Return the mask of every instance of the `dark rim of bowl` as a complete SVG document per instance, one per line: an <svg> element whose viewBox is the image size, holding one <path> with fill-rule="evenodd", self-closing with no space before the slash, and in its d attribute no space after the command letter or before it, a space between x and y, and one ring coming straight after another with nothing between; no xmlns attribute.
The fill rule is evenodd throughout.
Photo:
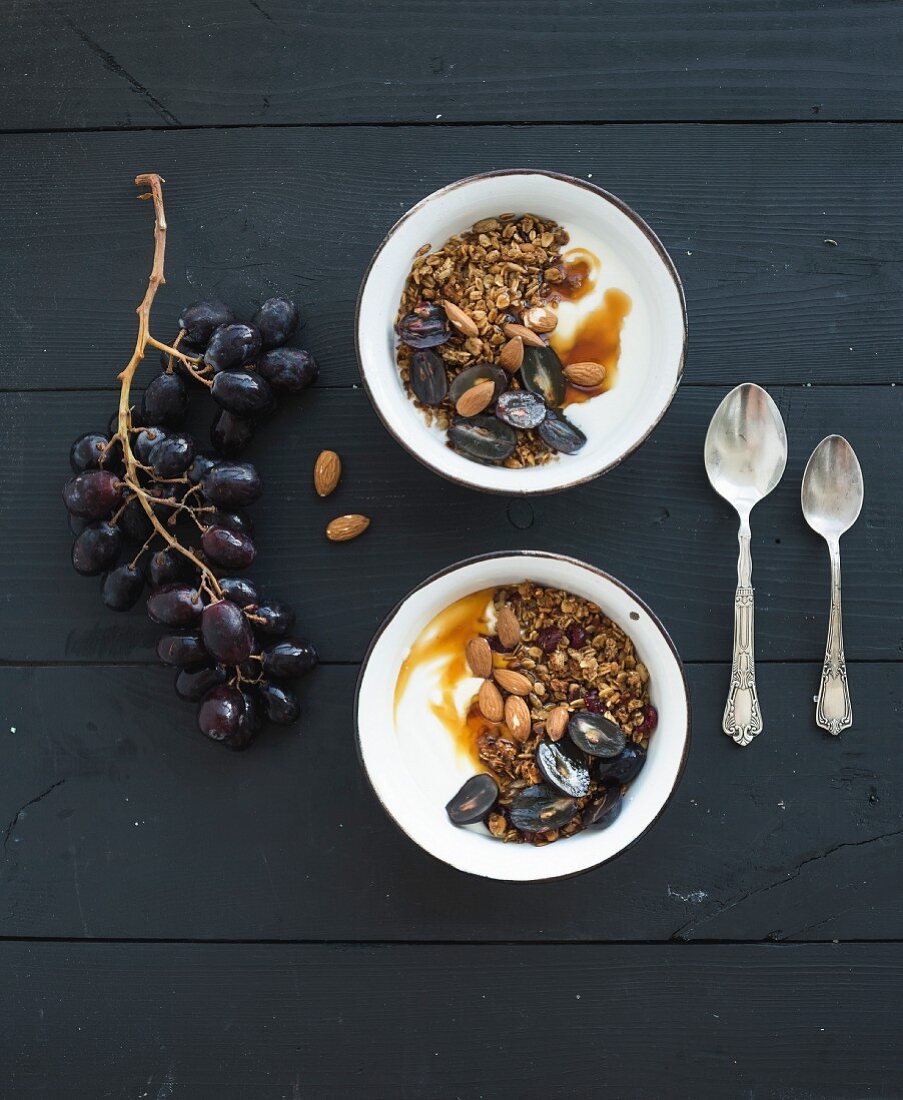
<svg viewBox="0 0 903 1100"><path fill-rule="evenodd" d="M355 746L360 766L374 795L388 817L406 838L439 863L457 872L488 880L523 885L561 881L581 875L609 863L631 849L657 822L677 791L683 776L691 742L692 722L690 694L682 659L668 632L652 609L628 586L607 572L572 556L539 550L515 550L511 551L495 551L460 560L434 573L410 590L385 617L372 638L361 664L354 695ZM442 577L476 563L508 557L529 559L536 558L566 562L582 568L610 582L627 594L647 615L664 639L676 662L682 680L686 704L686 736L680 761L670 790L660 809L643 829L621 849L596 863L568 874L529 879L507 879L465 870L450 863L425 848L411 836L385 803L374 785L365 762L361 745L359 709L361 688L373 652L383 634L402 607L414 594Z"/></svg>
<svg viewBox="0 0 903 1100"><path fill-rule="evenodd" d="M388 433L410 454L425 467L447 480L465 487L488 493L520 496L545 495L582 485L609 472L646 442L670 407L682 379L688 344L688 321L686 301L681 280L673 261L659 238L643 218L617 196L594 184L566 174L540 169L516 168L489 171L466 177L436 190L419 201L395 222L376 249L364 274L357 297L354 324L355 351L360 377L371 404ZM387 244L401 226L427 204L442 195L479 180L517 175L541 175L580 187L606 200L629 218L648 239L664 264L678 292L683 322L683 339L675 382L661 410L646 432L619 457L594 473L545 489L505 487L490 488L453 475L433 464L410 447L389 422L370 388L361 352L359 331L362 298L373 268Z"/></svg>

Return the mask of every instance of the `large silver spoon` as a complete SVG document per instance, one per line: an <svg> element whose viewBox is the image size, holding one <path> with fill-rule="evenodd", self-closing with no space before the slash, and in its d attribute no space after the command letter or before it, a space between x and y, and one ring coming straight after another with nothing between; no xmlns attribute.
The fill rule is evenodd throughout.
<svg viewBox="0 0 903 1100"><path fill-rule="evenodd" d="M816 724L835 736L853 724L843 644L841 606L840 537L854 524L860 513L864 495L862 472L857 458L849 442L841 436L831 435L822 440L811 455L803 477L801 493L802 508L809 526L828 542L831 565L831 597L827 645L820 687L816 707Z"/></svg>
<svg viewBox="0 0 903 1100"><path fill-rule="evenodd" d="M734 644L731 677L722 728L738 745L747 746L762 729L762 718L756 687L754 657L754 606L749 518L753 507L776 487L785 469L787 458L787 438L780 412L768 392L754 384L746 382L726 395L713 416L705 440L705 465L712 487L735 508L740 518L738 576L734 610Z"/></svg>

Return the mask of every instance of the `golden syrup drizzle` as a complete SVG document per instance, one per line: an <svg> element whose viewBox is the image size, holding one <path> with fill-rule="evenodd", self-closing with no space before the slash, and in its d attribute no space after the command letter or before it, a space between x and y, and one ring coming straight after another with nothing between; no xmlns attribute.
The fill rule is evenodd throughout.
<svg viewBox="0 0 903 1100"><path fill-rule="evenodd" d="M582 403L611 389L617 379L623 324L632 307L631 299L623 290L610 288L604 292L602 304L584 316L570 338L554 335L550 342L564 365L582 362L596 362L606 366L606 378L600 386L590 389L575 386L568 382L564 406ZM563 256L562 265L566 273L563 281L555 285L549 297L550 302L567 301L579 301L595 287L601 263L596 255L585 249L572 249Z"/></svg>
<svg viewBox="0 0 903 1100"><path fill-rule="evenodd" d="M483 768L477 753L477 740L490 727L473 705L463 723L455 702L455 692L461 681L472 676L466 662L465 645L476 634L487 634L487 610L492 598L493 589L485 589L460 599L435 616L419 635L401 667L395 688L394 703L395 714L415 668L426 664L439 666L439 677L436 685L439 701L430 700L428 704L432 712L442 723L460 751L466 754L478 767Z"/></svg>

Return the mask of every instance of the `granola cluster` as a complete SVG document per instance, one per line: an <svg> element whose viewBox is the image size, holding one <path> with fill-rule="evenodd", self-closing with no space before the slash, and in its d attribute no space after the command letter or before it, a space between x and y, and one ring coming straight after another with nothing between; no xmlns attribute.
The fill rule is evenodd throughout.
<svg viewBox="0 0 903 1100"><path fill-rule="evenodd" d="M500 352L509 340L503 326L520 321L523 311L546 302L555 285L567 278L561 254L569 239L566 231L554 221L531 214L504 214L477 222L469 231L450 237L436 252L426 243L417 253L402 295L396 321L428 305L448 302L464 311L478 330L473 334L455 332L447 342L433 349L444 362L450 383L465 369L481 364L498 363ZM410 397L422 411L427 420L446 432L455 419L455 404L448 398L434 408L418 400L410 386L410 368L413 349L402 341L397 348L397 365ZM541 464L553 457L553 452L532 432L520 432L514 452L503 464L510 468Z"/></svg>

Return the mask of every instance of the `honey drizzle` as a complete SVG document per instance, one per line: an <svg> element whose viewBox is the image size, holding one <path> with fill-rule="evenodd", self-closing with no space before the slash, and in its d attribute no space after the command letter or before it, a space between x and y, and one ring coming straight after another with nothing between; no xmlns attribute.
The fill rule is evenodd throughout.
<svg viewBox="0 0 903 1100"><path fill-rule="evenodd" d="M477 751L477 742L482 734L492 728L472 705L463 723L455 699L456 688L464 679L472 677L465 655L466 642L476 634L487 634L487 610L493 595L493 589L485 589L460 599L435 616L419 635L400 669L394 693L394 708L397 715L399 705L415 668L436 663L439 667L438 690L440 701L429 700L429 708L450 734L459 750L467 755L481 770L485 770Z"/></svg>
<svg viewBox="0 0 903 1100"><path fill-rule="evenodd" d="M630 312L632 304L630 297L621 289L609 288L604 293L602 303L580 320L575 332L567 339L555 334L550 341L552 345L564 365L582 362L596 362L606 366L606 378L600 386L590 389L575 386L568 382L564 406L582 403L611 389L617 378L621 346L621 336L624 320ZM565 279L554 285L549 296L549 302L579 301L595 288L601 264L599 258L587 249L572 249L562 257Z"/></svg>

